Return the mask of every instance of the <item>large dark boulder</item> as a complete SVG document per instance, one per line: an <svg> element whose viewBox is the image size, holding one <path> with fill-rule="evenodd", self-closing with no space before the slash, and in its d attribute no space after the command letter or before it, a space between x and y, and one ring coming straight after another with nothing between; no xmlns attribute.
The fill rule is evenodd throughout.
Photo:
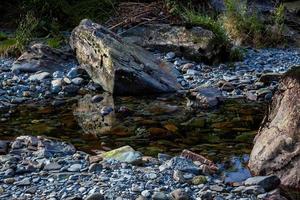
<svg viewBox="0 0 300 200"><path fill-rule="evenodd" d="M122 35L126 41L139 45L143 47L158 49L165 51L171 51L176 53L177 55L186 57L187 58L199 61L203 61L209 63L217 62L223 59L223 58L228 52L228 48L226 48L222 42L219 42L216 35L212 31L199 27L173 26L169 24L148 24L142 26L136 27L129 30L122 34Z"/></svg>
<svg viewBox="0 0 300 200"><path fill-rule="evenodd" d="M177 73L176 69L167 63L157 59L153 54L138 46L127 42L104 27L89 20L83 20L73 31L71 35L70 42L71 47L74 49L78 60L82 67L86 70L93 80L95 82L100 84L107 92L119 95L130 94L134 95L152 93L165 93L177 91L180 87L177 81Z"/></svg>
<svg viewBox="0 0 300 200"><path fill-rule="evenodd" d="M263 123L254 141L255 143L251 155L249 165L252 172L256 175L268 175L272 174L276 175L281 179L281 183L283 186L300 189L300 112L300 66L298 66L286 73L281 80L278 91L274 96L270 110Z"/></svg>
<svg viewBox="0 0 300 200"><path fill-rule="evenodd" d="M26 73L27 72L31 73L39 71L53 72L58 70L62 71L68 67L67 63L75 62L75 58L71 49L66 47L65 49L55 49L41 43L38 43L34 44L25 52L14 62L12 67L12 71L17 72L22 72Z"/></svg>

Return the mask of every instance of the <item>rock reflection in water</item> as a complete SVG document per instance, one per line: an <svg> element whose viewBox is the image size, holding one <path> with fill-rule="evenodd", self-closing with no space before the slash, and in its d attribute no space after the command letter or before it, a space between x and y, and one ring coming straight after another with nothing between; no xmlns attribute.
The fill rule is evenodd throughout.
<svg viewBox="0 0 300 200"><path fill-rule="evenodd" d="M93 102L91 94L86 95L78 101L78 106L74 109L73 113L78 123L78 125L82 128L85 133L99 135L107 133L114 127L115 121L115 117L114 100L111 94L107 93L101 94L102 98L101 102Z"/></svg>
<svg viewBox="0 0 300 200"><path fill-rule="evenodd" d="M176 153L186 148L210 157L215 160L223 159L227 155L241 155L250 151L252 139L254 136L264 114L264 104L242 100L228 100L223 105L216 109L210 110L191 110L186 107L186 101L181 97L176 96L160 97L119 97L114 99L110 94L102 94L103 100L98 103L91 103L92 95L87 95L78 101L78 105L73 112L78 123L85 133L96 135L100 141L113 148L125 145L130 145L148 155L156 155L160 152Z"/></svg>
<svg viewBox="0 0 300 200"><path fill-rule="evenodd" d="M3 139L9 139L24 134L44 135L63 139L70 142L81 150L88 151L99 149L105 149L102 147L115 148L126 145L130 145L135 149L147 155L157 156L160 152L172 154L176 154L182 151L182 149L188 149L201 154L215 161L229 160L234 155L239 156L245 154L249 154L252 146L252 141L261 121L263 117L266 106L260 103L241 100L228 100L218 108L209 110L200 110L202 109L191 110L186 107L186 102L184 98L176 96L144 97L121 97L115 98L104 92L99 99L103 101L96 103L91 103L92 95L87 95L71 102L66 103L60 106L48 104L40 105L25 105L21 107L17 107L11 114L3 116L0 125L0 137Z"/></svg>

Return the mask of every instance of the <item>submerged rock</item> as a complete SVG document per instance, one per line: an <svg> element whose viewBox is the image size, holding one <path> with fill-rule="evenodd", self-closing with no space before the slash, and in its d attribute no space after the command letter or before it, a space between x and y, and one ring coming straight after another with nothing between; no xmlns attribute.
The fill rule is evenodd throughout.
<svg viewBox="0 0 300 200"><path fill-rule="evenodd" d="M281 184L284 186L300 189L300 170L299 172L300 164L300 158L299 160L300 152L300 114L299 110L300 100L300 65L285 74L279 85L279 89L274 96L271 108L255 139L255 144L251 153L249 167L255 175L263 175L276 174L281 180Z"/></svg>
<svg viewBox="0 0 300 200"><path fill-rule="evenodd" d="M77 58L81 65L88 73L90 75L94 82L99 83L105 90L115 94L123 95L124 94L138 94L159 93L174 92L181 88L180 87L176 80L178 72L169 64L160 60L157 60L156 57L144 49L133 44L128 43L121 38L102 26L89 20L84 20L72 32L70 43L76 54Z"/></svg>
<svg viewBox="0 0 300 200"><path fill-rule="evenodd" d="M211 108L216 106L220 104L223 100L223 96L221 91L217 88L210 87L208 88L196 88L191 91L189 96L190 96L188 100L188 106L194 108Z"/></svg>

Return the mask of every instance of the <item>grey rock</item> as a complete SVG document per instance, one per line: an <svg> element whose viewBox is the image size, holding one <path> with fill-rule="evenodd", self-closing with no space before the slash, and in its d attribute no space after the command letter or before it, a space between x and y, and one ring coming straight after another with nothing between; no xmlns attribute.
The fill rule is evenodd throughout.
<svg viewBox="0 0 300 200"><path fill-rule="evenodd" d="M94 193L85 198L85 200L104 200L105 199L103 195L99 193Z"/></svg>
<svg viewBox="0 0 300 200"><path fill-rule="evenodd" d="M88 171L91 172L101 172L102 170L102 165L98 163L94 163L90 165Z"/></svg>
<svg viewBox="0 0 300 200"><path fill-rule="evenodd" d="M6 177L10 177L15 175L15 170L10 168L10 169L5 170L4 174Z"/></svg>
<svg viewBox="0 0 300 200"><path fill-rule="evenodd" d="M235 188L231 191L234 193L240 193L247 187L245 186L240 186Z"/></svg>
<svg viewBox="0 0 300 200"><path fill-rule="evenodd" d="M59 164L55 162L51 163L50 163L44 166L44 170L48 171L57 170L61 169L62 166Z"/></svg>
<svg viewBox="0 0 300 200"><path fill-rule="evenodd" d="M226 51L226 46L222 49L219 44L212 42L216 37L214 33L201 27L197 27L187 28L183 26L174 26L167 24L149 24L141 26L129 30L122 34L122 35L126 41L139 45L143 47L148 47L158 49L165 51L171 51L173 52L166 56L167 59L174 58L174 53L194 60L207 61L212 62L217 61L218 55L224 51Z"/></svg>
<svg viewBox="0 0 300 200"><path fill-rule="evenodd" d="M149 190L145 190L141 192L141 194L143 197L147 197L146 198L151 196L151 194Z"/></svg>
<svg viewBox="0 0 300 200"><path fill-rule="evenodd" d="M177 189L173 191L170 193L170 195L174 200L188 200L192 199L190 197L184 190L180 189Z"/></svg>
<svg viewBox="0 0 300 200"><path fill-rule="evenodd" d="M208 191L199 192L201 193L199 195L201 199L210 200L212 200L213 199L213 195L211 191L208 190Z"/></svg>
<svg viewBox="0 0 300 200"><path fill-rule="evenodd" d="M8 150L8 147L9 141L0 140L0 154L6 154Z"/></svg>
<svg viewBox="0 0 300 200"><path fill-rule="evenodd" d="M114 33L99 25L89 20L83 20L73 31L71 35L70 42L71 47L76 51L76 55L81 65L89 74L95 83L99 83L103 88L105 90L111 93L120 95L125 94L135 94L176 92L180 87L176 80L178 73L172 66L159 60L149 52L133 44L128 43ZM100 52L107 52L104 54Z"/></svg>
<svg viewBox="0 0 300 200"><path fill-rule="evenodd" d="M51 91L54 93L59 93L62 89L62 79L60 78L56 79L51 81Z"/></svg>
<svg viewBox="0 0 300 200"><path fill-rule="evenodd" d="M259 82L262 82L266 84L269 84L274 81L279 81L282 76L281 74L277 73L265 73L267 74L262 74L260 78L259 77Z"/></svg>
<svg viewBox="0 0 300 200"><path fill-rule="evenodd" d="M92 97L91 101L92 103L96 103L101 102L104 98L100 95L96 95Z"/></svg>
<svg viewBox="0 0 300 200"><path fill-rule="evenodd" d="M80 88L78 87L80 86L72 85L67 85L63 87L63 91L67 93L68 94L76 94Z"/></svg>
<svg viewBox="0 0 300 200"><path fill-rule="evenodd" d="M34 186L32 187L31 187L27 189L26 189L25 193L35 194L38 188L36 187L38 186Z"/></svg>
<svg viewBox="0 0 300 200"><path fill-rule="evenodd" d="M198 88L194 89L190 92L188 105L192 107L196 107L209 108L217 106L221 102L223 101L223 96L221 92L218 88L213 88L209 87L211 88Z"/></svg>
<svg viewBox="0 0 300 200"><path fill-rule="evenodd" d="M159 153L158 155L158 159L160 162L164 162L171 159L173 157L167 154Z"/></svg>
<svg viewBox="0 0 300 200"><path fill-rule="evenodd" d="M26 99L22 97L14 97L11 99L11 103L14 104L19 104L23 103Z"/></svg>
<svg viewBox="0 0 300 200"><path fill-rule="evenodd" d="M166 59L171 59L175 58L176 54L174 52L170 52L166 54Z"/></svg>
<svg viewBox="0 0 300 200"><path fill-rule="evenodd" d="M162 165L159 167L160 171L163 171L167 169L178 170L184 172L196 174L199 174L200 172L200 171L199 167L194 164L191 160L181 157L173 157L173 158L168 161L167 161Z"/></svg>
<svg viewBox="0 0 300 200"><path fill-rule="evenodd" d="M82 79L84 78L76 77L78 78L74 78L71 80L73 84L78 85L82 85L84 80Z"/></svg>
<svg viewBox="0 0 300 200"><path fill-rule="evenodd" d="M6 184L13 184L15 182L15 178L7 178L2 181Z"/></svg>
<svg viewBox="0 0 300 200"><path fill-rule="evenodd" d="M45 79L50 77L50 73L48 72L38 72L35 74L31 75L28 79L31 81L41 81Z"/></svg>
<svg viewBox="0 0 300 200"><path fill-rule="evenodd" d="M173 175L173 179L178 182L183 183L186 181L184 177L182 172L178 170L174 170Z"/></svg>
<svg viewBox="0 0 300 200"><path fill-rule="evenodd" d="M210 188L210 190L218 192L223 192L225 190L224 187L217 185L212 185L208 188Z"/></svg>
<svg viewBox="0 0 300 200"><path fill-rule="evenodd" d="M33 44L27 52L23 53L13 64L12 68L11 68L13 72L34 72L41 71L52 72L66 68L66 63L73 62L74 57L73 57L72 53L67 51L63 51L56 49L51 48L43 44Z"/></svg>
<svg viewBox="0 0 300 200"><path fill-rule="evenodd" d="M15 182L15 185L20 186L26 186L31 184L31 179L29 178L25 178L19 181Z"/></svg>
<svg viewBox="0 0 300 200"><path fill-rule="evenodd" d="M74 164L70 166L67 170L70 172L79 172L82 168L82 164Z"/></svg>
<svg viewBox="0 0 300 200"><path fill-rule="evenodd" d="M101 115L105 116L109 114L113 111L113 108L110 106L105 106L103 107L102 107L100 111Z"/></svg>
<svg viewBox="0 0 300 200"><path fill-rule="evenodd" d="M254 194L256 195L265 193L265 192L264 188L258 185L252 185L254 186L249 186L245 188L244 187L243 193L250 194Z"/></svg>
<svg viewBox="0 0 300 200"><path fill-rule="evenodd" d="M155 173L147 173L149 174L145 174L146 179L148 179L152 180L157 178L157 174Z"/></svg>
<svg viewBox="0 0 300 200"><path fill-rule="evenodd" d="M67 73L67 77L71 79L73 79L77 77L78 75L78 69L74 67L75 68L73 68Z"/></svg>
<svg viewBox="0 0 300 200"><path fill-rule="evenodd" d="M258 176L249 178L245 181L245 185L248 186L258 185L265 189L267 192L271 190L275 189L279 186L280 182L280 180L277 176L273 175L271 176Z"/></svg>
<svg viewBox="0 0 300 200"><path fill-rule="evenodd" d="M73 145L63 142L55 140L50 140L46 138L42 137L30 136L20 136L15 139L15 140L12 145L12 147L10 151L11 154L14 154L14 152L18 152L24 150L24 151L29 150L31 146L37 148L33 149L35 148L32 149L34 155L39 156L46 157L46 158L50 157L54 155L59 156L71 155L75 153L76 151L75 147Z"/></svg>
<svg viewBox="0 0 300 200"><path fill-rule="evenodd" d="M55 78L63 78L64 77L64 73L61 71L55 71L54 73L53 71L52 77Z"/></svg>
<svg viewBox="0 0 300 200"><path fill-rule="evenodd" d="M168 200L169 199L167 195L165 193L161 192L154 192L152 196L152 199L155 200Z"/></svg>

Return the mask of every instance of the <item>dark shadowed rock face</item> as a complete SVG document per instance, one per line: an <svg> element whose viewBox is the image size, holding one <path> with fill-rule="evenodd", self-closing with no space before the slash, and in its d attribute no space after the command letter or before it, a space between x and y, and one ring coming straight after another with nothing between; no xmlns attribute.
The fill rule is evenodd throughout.
<svg viewBox="0 0 300 200"><path fill-rule="evenodd" d="M251 154L249 166L253 173L257 175L262 175L275 174L281 179L281 183L283 186L300 189L300 112L300 66L299 66L286 73L286 74L281 81L278 92L275 95L268 115L266 116L265 121L260 129L258 134L255 139L255 144Z"/></svg>
<svg viewBox="0 0 300 200"><path fill-rule="evenodd" d="M94 82L99 83L105 90L115 94L123 95L124 94L131 94L164 93L177 91L180 87L176 80L178 72L169 64L156 59L151 53L138 46L125 42L123 39L101 26L88 20L83 20L78 27L74 29L71 36L70 45L75 51L78 60L81 65L90 75Z"/></svg>
<svg viewBox="0 0 300 200"><path fill-rule="evenodd" d="M66 69L66 64L71 62L75 62L75 58L72 53L70 48L64 50L56 49L50 47L46 45L39 43L32 45L29 50L25 52L13 63L12 70L14 72L29 72L31 73L39 71L53 72L57 70L61 70L62 71L65 67Z"/></svg>
<svg viewBox="0 0 300 200"><path fill-rule="evenodd" d="M190 59L203 61L209 63L218 62L222 56L220 56L226 54L227 50L226 48L222 47L222 44L216 40L216 35L211 31L205 29L201 27L195 27L189 28L182 26L172 26L168 24L147 24L149 25L140 26L129 30L122 34L125 40L131 43L145 47L157 49L164 51L170 51L174 52L178 55L180 55Z"/></svg>

